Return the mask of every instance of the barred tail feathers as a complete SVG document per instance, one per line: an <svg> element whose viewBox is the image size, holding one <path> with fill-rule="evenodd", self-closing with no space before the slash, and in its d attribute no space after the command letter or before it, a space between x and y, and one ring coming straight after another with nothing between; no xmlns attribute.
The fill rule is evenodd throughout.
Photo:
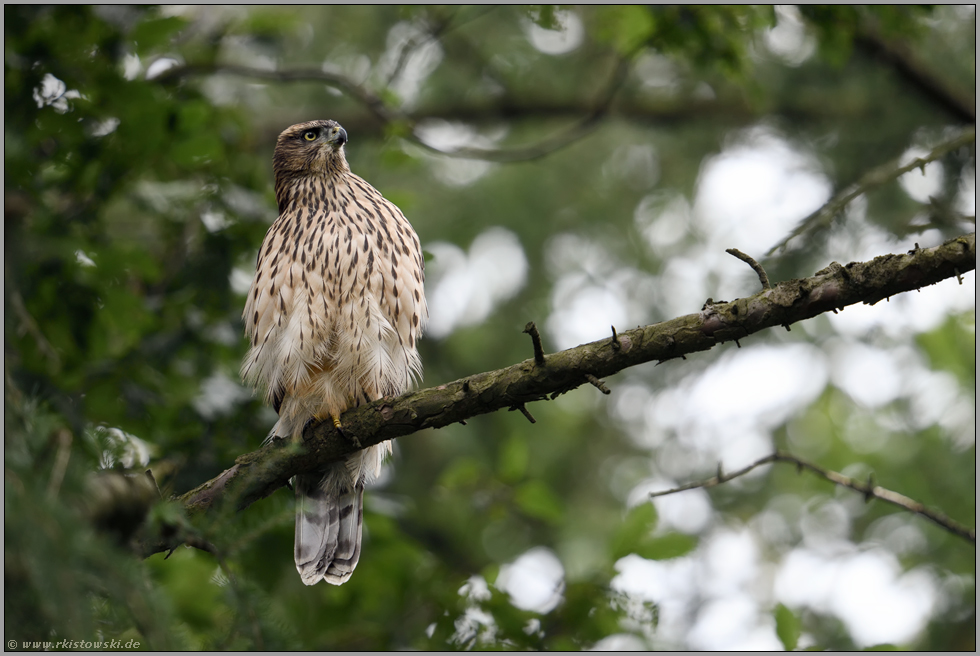
<svg viewBox="0 0 980 656"><path fill-rule="evenodd" d="M323 577L326 582L335 585L341 585L350 578L358 562L361 550L363 511L363 496L364 488L363 483L358 483L354 490L343 495L338 500L339 510L339 520L337 546L333 559L327 567Z"/></svg>
<svg viewBox="0 0 980 656"><path fill-rule="evenodd" d="M304 475L295 477L296 507L294 554L297 569L305 585L314 585L320 581L337 549L340 507L334 495L322 489L319 476Z"/></svg>
<svg viewBox="0 0 980 656"><path fill-rule="evenodd" d="M296 508L294 556L297 569L304 583L312 586L322 580L335 585L341 585L349 579L358 562L361 550L363 515L363 496L365 484L375 479L385 456L391 452L391 442L385 442L351 455L344 461L335 463L323 474L295 476Z"/></svg>
<svg viewBox="0 0 980 656"><path fill-rule="evenodd" d="M323 580L335 585L340 585L349 579L358 561L361 548L361 535L364 485L361 481L353 487L344 489L330 488L322 483L329 482L330 476L323 480L315 476L296 476L295 485L297 499L294 554L296 567L305 585L313 585Z"/></svg>

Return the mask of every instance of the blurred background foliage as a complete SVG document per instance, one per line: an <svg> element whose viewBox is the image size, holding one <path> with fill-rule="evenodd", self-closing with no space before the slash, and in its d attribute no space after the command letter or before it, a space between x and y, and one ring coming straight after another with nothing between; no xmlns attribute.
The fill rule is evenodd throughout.
<svg viewBox="0 0 980 656"><path fill-rule="evenodd" d="M530 357L524 323L537 320L549 351L600 338L611 324L626 328L697 311L707 296L730 298L755 292L753 273L722 251L737 246L759 258L834 192L891 158L925 153L955 126L974 124L975 14L972 7L388 7L5 7L5 640L136 639L151 649L307 649L864 647L883 642L930 650L975 649L975 548L931 524L780 465L722 487L647 503L643 494L739 467L777 447L906 494L971 525L975 516L975 320L972 274L911 296L937 298L925 323L912 301L898 300L751 339L658 367L643 366L610 379L610 398L589 387L532 407L534 426L517 413L499 413L399 440L381 483L366 495L365 545L358 571L346 585L305 588L293 569L293 494L283 489L241 513L210 518L195 528L218 555L185 547L141 561L128 546L129 532L93 528L93 476L97 470L151 470L165 495L187 491L259 446L275 418L238 383L244 346L240 315L258 247L276 213L270 169L275 136L291 123L329 117L346 126L350 166L404 210L429 253L427 291L434 316L421 347L427 387ZM828 263L923 247L975 229L975 155L962 148L932 166L928 194L904 178L866 194L832 224L763 261L773 280L807 276ZM744 418L694 426L671 417L710 387L710 407L740 403L744 388L795 387L805 378L809 391ZM714 217L765 180L742 153L777 155L788 173L771 193L782 212L749 204L745 221L719 227ZM874 582L812 594L813 581L793 577L802 561L814 579L880 570L925 601L911 611L875 594ZM726 162L737 162L743 182L709 198L708 180ZM181 524L180 511L160 502L146 521L163 526ZM817 185L793 187L796 173Z"/></svg>

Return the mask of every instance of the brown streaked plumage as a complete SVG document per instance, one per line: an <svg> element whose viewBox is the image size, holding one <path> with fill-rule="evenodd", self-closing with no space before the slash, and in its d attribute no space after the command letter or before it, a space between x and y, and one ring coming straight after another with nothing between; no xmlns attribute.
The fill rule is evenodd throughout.
<svg viewBox="0 0 980 656"><path fill-rule="evenodd" d="M321 120L295 125L280 133L272 159L279 216L269 229L260 250L243 317L250 348L241 370L245 381L262 392L281 417L270 435L299 439L308 420L331 418L337 426L344 410L405 391L422 371L416 345L427 318L424 290L423 257L418 237L401 211L364 180L350 172L344 153L347 133L335 121ZM365 483L375 478L392 444L387 442L362 450L316 474L297 476L293 482L297 496L295 562L304 583L311 585L323 580L339 585L350 577L360 554L363 491Z"/></svg>

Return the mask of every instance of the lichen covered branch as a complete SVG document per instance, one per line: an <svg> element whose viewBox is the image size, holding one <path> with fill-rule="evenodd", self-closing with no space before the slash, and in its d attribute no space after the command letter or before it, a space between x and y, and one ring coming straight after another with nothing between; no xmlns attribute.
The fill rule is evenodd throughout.
<svg viewBox="0 0 980 656"><path fill-rule="evenodd" d="M362 448L408 435L426 428L438 428L506 408L519 408L560 394L631 367L653 361L662 362L709 349L720 343L738 340L771 327L785 326L857 303L872 304L893 295L931 285L975 269L976 252L975 233L953 239L941 245L904 254L883 255L867 262L854 262L843 266L835 263L809 278L788 280L744 299L708 305L701 312L618 333L615 340L605 339L548 355L542 365L531 358L513 365L349 410L342 418L345 431L357 437ZM328 422L307 425L303 445L279 441L238 457L230 469L176 499L191 515L213 511L219 508L241 509L283 487L293 475L310 472L357 449ZM147 554L166 549L166 544L146 545Z"/></svg>

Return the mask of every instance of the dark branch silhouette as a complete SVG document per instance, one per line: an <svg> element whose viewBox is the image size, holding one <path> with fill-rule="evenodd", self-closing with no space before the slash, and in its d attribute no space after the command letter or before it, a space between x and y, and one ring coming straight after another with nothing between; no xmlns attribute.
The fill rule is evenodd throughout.
<svg viewBox="0 0 980 656"><path fill-rule="evenodd" d="M355 436L362 448L429 428L438 428L505 408L520 409L532 402L543 401L628 368L652 361L663 362L745 337L775 326L784 326L857 303L874 304L893 295L937 283L975 269L976 252L975 233L952 239L937 247L878 257L868 262L831 265L811 277L786 281L741 300L706 304L701 312L614 334L614 338L602 340L544 356L543 364L532 358L500 370L481 373L442 385L382 400L346 412L342 418L345 432ZM357 450L352 441L339 433L329 421L306 426L303 444L279 441L237 458L234 465L220 475L175 499L190 515L239 510L283 487L293 475L309 472ZM146 537L141 548L146 555L171 548L183 538L173 535L168 539Z"/></svg>

